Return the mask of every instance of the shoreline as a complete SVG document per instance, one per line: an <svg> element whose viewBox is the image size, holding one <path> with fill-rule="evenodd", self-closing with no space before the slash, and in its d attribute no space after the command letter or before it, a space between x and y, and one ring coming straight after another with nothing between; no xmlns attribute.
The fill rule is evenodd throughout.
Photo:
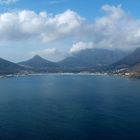
<svg viewBox="0 0 140 140"><path fill-rule="evenodd" d="M0 78L8 77L6 78L10 77L8 78L13 77L19 77L26 76L39 75L109 75L106 73L95 73L85 72L82 72L78 73L38 73L24 74L12 74L0 75Z"/></svg>
<svg viewBox="0 0 140 140"><path fill-rule="evenodd" d="M117 76L122 77L131 78L131 77L124 75L119 74L107 73L101 73L99 72L95 73L85 72L82 72L78 73L37 73L23 74L14 74L0 75L0 79L11 78L17 77L21 77L36 76L51 75L74 75L77 76L75 75L88 76Z"/></svg>

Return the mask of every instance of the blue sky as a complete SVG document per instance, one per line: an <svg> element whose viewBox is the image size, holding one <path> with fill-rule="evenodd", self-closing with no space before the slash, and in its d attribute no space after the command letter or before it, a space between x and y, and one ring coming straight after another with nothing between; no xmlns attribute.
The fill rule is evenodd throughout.
<svg viewBox="0 0 140 140"><path fill-rule="evenodd" d="M89 19L93 19L98 16L102 15L102 13L100 9L101 6L105 4L113 5L117 5L121 4L126 11L130 11L135 17L140 17L139 13L139 9L140 1L138 0L18 0L16 3L7 5L1 5L0 11L5 11L9 9L28 9L33 10L37 12L43 11L47 11L47 12L56 14L64 11L68 9L74 10L75 11L79 13L80 15Z"/></svg>
<svg viewBox="0 0 140 140"><path fill-rule="evenodd" d="M1 34L0 35L1 42L0 47L0 57L16 62L20 61L24 59L28 59L37 53L50 60L58 60L63 58L70 54L70 51L78 51L84 49L95 47L104 47L108 46L112 48L121 48L120 45L121 43L126 48L130 48L130 44L134 48L140 45L138 43L140 31L138 27L139 27L139 20L140 18L139 11L140 0L75 0L13 0L0 0L0 11L1 15L0 30ZM120 44L116 41L118 40L128 33L134 35L124 39ZM21 22L18 21L21 20L20 13L24 18L24 23L20 27ZM40 14L40 12L44 12L48 15L44 18L44 14ZM25 22L30 16L31 16L31 21ZM126 28L124 24L127 24L128 28L124 30L122 29ZM105 31L109 34L104 34L100 31ZM121 33L117 32L118 28L122 31ZM111 35L115 30L116 34ZM33 22L37 19L37 24ZM116 18L116 14L120 16ZM39 27L44 25L44 28ZM110 38L113 36L112 41ZM35 28L31 25L35 25ZM131 37L134 40L130 40ZM106 46L102 45L106 43ZM8 15L5 16L6 12ZM49 20L47 16L48 16L49 14ZM54 23L57 22L57 24Z"/></svg>

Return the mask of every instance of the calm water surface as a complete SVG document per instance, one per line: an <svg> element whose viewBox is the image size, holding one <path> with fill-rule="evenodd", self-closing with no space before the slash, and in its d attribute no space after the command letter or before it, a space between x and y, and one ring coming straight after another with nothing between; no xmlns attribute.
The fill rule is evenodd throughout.
<svg viewBox="0 0 140 140"><path fill-rule="evenodd" d="M64 75L44 75L40 76L35 76L14 78L4 79L0 79L0 140L140 140L140 80L132 80L125 78L120 77L102 76L96 76Z"/></svg>

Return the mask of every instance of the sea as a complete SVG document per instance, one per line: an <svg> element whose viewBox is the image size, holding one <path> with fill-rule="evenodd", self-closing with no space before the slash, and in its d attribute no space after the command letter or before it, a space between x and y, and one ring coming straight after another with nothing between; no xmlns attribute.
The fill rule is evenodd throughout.
<svg viewBox="0 0 140 140"><path fill-rule="evenodd" d="M36 75L19 77L1 78L0 81L0 140L140 140L140 80L136 79L130 79L125 77L102 75L92 75L84 74L86 75L68 74L65 75L61 74L48 74L44 75Z"/></svg>

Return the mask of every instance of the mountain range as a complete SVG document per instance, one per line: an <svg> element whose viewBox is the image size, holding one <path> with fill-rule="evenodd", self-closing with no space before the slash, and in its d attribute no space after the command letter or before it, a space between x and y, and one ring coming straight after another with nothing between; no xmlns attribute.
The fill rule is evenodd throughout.
<svg viewBox="0 0 140 140"><path fill-rule="evenodd" d="M136 50L129 54L125 57L119 61L113 64L108 66L107 69L107 70L115 72L113 71L120 71L118 72L124 75L126 74L131 76L134 77L140 77L140 48L137 48Z"/></svg>
<svg viewBox="0 0 140 140"><path fill-rule="evenodd" d="M19 65L11 62L3 59L1 57L0 60L0 75L3 74L11 74L20 72L20 71L24 70L24 67L22 67Z"/></svg>
<svg viewBox="0 0 140 140"><path fill-rule="evenodd" d="M137 48L135 51L129 54L125 57L119 61L115 63L110 66L111 67L114 69L126 68L130 68L135 66L136 65L140 63L140 48Z"/></svg>
<svg viewBox="0 0 140 140"><path fill-rule="evenodd" d="M107 72L114 71L122 69L124 69L128 71L140 71L140 48L139 48L135 50L135 51L131 53L125 52L118 50L98 49L89 49L81 51L77 53L75 53L62 60L58 62L52 62L47 60L43 58L38 55L36 55L32 58L26 61L20 62L17 64L8 61L1 58L0 59L0 75L5 74L10 74L17 73L25 71L30 71L40 73L44 72L42 73L67 72L95 72L102 71Z"/></svg>
<svg viewBox="0 0 140 140"><path fill-rule="evenodd" d="M100 66L109 65L114 63L121 59L125 56L126 56L127 53L126 53L122 51L116 50L100 49L88 49L81 51L70 56L59 62L59 65L66 67L96 67Z"/></svg>
<svg viewBox="0 0 140 140"><path fill-rule="evenodd" d="M40 56L37 55L30 59L26 61L18 63L19 65L35 70L39 72L75 72L88 71L93 72L102 67L108 65L112 64L118 61L124 57L125 55L126 57L126 53L121 51L115 50L99 49L86 49L88 50L84 50L77 53L75 53L69 56L63 60L58 62L52 62L40 57Z"/></svg>

